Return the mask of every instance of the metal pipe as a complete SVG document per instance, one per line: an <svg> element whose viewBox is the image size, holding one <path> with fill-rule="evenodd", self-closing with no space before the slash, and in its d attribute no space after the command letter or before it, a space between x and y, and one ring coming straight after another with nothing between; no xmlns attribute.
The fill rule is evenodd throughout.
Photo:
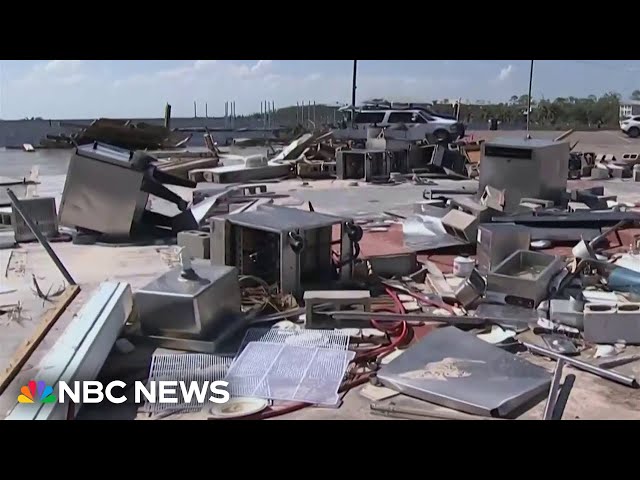
<svg viewBox="0 0 640 480"><path fill-rule="evenodd" d="M467 414L455 411L450 412L438 412L412 407L398 406L392 403L388 405L384 405L377 403L371 403L370 408L373 413L401 418L413 419L417 417L451 420L504 420L503 418L495 417L486 417Z"/></svg>
<svg viewBox="0 0 640 480"><path fill-rule="evenodd" d="M551 418L553 420L561 420L571 391L575 382L576 376L572 374L566 376L558 394Z"/></svg>
<svg viewBox="0 0 640 480"><path fill-rule="evenodd" d="M24 220L33 234L45 250L63 276L70 285L77 285L75 281L67 270L51 247L48 241L39 228L33 221L31 218L24 210L21 203L10 188L7 188L7 193L14 209L15 209Z"/></svg>
<svg viewBox="0 0 640 480"><path fill-rule="evenodd" d="M532 84L533 74L534 60L531 60L530 73L529 83L528 98L527 122L526 127L527 134L527 138L530 139L531 137L529 133L530 122L531 108L531 104Z"/></svg>
<svg viewBox="0 0 640 480"><path fill-rule="evenodd" d="M467 316L422 314L398 314L383 312L378 313L374 312L350 311L332 311L324 312L320 311L317 313L328 315L338 320L367 320L374 319L377 321L389 321L396 322L400 321L413 322L425 322L429 321L453 324L474 325L485 325L489 322L488 318Z"/></svg>
<svg viewBox="0 0 640 480"><path fill-rule="evenodd" d="M621 357L603 361L599 363L600 368L608 369L634 362L640 359L640 355L631 355L629 356Z"/></svg>
<svg viewBox="0 0 640 480"><path fill-rule="evenodd" d="M556 403L558 395L558 391L560 386L564 364L564 360L558 360L554 370L553 377L543 415L543 420L551 420L552 416Z"/></svg>
<svg viewBox="0 0 640 480"><path fill-rule="evenodd" d="M566 363L573 366L578 369L622 385L633 388L637 388L640 387L636 379L613 371L607 370L580 360L562 355L542 347L525 342L521 342L523 346L533 353L551 358L557 360L562 360Z"/></svg>

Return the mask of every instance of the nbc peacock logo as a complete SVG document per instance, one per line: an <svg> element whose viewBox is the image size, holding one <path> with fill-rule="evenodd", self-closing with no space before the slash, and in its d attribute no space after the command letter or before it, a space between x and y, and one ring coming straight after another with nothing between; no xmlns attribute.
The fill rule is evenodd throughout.
<svg viewBox="0 0 640 480"><path fill-rule="evenodd" d="M57 399L53 392L53 388L47 385L42 381L37 382L32 380L26 386L22 386L17 401L20 403L55 403Z"/></svg>

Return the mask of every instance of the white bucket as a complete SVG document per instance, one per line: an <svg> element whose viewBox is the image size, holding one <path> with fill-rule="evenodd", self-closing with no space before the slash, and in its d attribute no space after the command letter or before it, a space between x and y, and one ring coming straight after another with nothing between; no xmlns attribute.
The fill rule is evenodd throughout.
<svg viewBox="0 0 640 480"><path fill-rule="evenodd" d="M455 257L453 264L453 274L458 277L465 278L469 276L473 270L475 266L475 260L471 258L465 257Z"/></svg>

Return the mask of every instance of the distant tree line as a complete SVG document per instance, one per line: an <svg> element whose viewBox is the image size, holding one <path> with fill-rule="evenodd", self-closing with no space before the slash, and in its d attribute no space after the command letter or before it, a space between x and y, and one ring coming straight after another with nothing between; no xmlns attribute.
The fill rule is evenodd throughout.
<svg viewBox="0 0 640 480"><path fill-rule="evenodd" d="M583 128L581 129L617 128L619 120L619 108L621 95L615 92L610 92L601 96L591 95L585 98L573 97L559 97L552 100L543 98L531 100L531 128L544 129ZM462 103L460 107L460 120L468 124L486 123L494 118L505 124L522 124L526 122L528 95L512 96L508 102L500 103L493 103L478 101L473 104ZM304 107L304 113L300 107L292 106L278 109L272 115L271 126L300 124L303 120L306 126L311 121L318 125L332 125L342 120L342 115L337 106L319 104ZM434 112L452 115L454 112L453 102L448 99L432 101ZM640 100L640 89L632 93L631 98ZM252 120L265 118L257 113L249 116Z"/></svg>
<svg viewBox="0 0 640 480"><path fill-rule="evenodd" d="M592 95L585 98L571 97L559 97L553 100L545 99L532 99L530 124L535 128L617 128L619 117L620 93L610 92L599 97ZM514 96L508 102L496 104L474 104L470 105L462 104L460 108L460 120L469 123L488 122L492 117L504 123L517 124L526 122L528 95ZM441 102L434 103L434 110L443 113L452 113L454 107L446 99ZM640 90L637 94L640 99Z"/></svg>

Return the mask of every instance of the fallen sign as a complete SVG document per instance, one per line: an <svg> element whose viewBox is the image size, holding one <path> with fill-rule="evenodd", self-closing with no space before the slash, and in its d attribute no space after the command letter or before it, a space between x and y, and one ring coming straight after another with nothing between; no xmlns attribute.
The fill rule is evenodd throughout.
<svg viewBox="0 0 640 480"><path fill-rule="evenodd" d="M18 349L10 361L8 366L0 376L0 396L16 376L51 329L80 291L80 287L76 285L70 285L64 292L54 306L47 310L42 317L40 323L34 332Z"/></svg>
<svg viewBox="0 0 640 480"><path fill-rule="evenodd" d="M38 374L34 377L50 386L54 386L62 380L68 384L79 379L86 381L96 378L115 342L120 331L129 317L133 307L131 288L128 283L104 282L67 327L51 349L38 365ZM8 416L7 420L39 420L67 419L70 413L77 414L77 410L73 412L67 411L74 406L56 402L35 405L18 403Z"/></svg>

